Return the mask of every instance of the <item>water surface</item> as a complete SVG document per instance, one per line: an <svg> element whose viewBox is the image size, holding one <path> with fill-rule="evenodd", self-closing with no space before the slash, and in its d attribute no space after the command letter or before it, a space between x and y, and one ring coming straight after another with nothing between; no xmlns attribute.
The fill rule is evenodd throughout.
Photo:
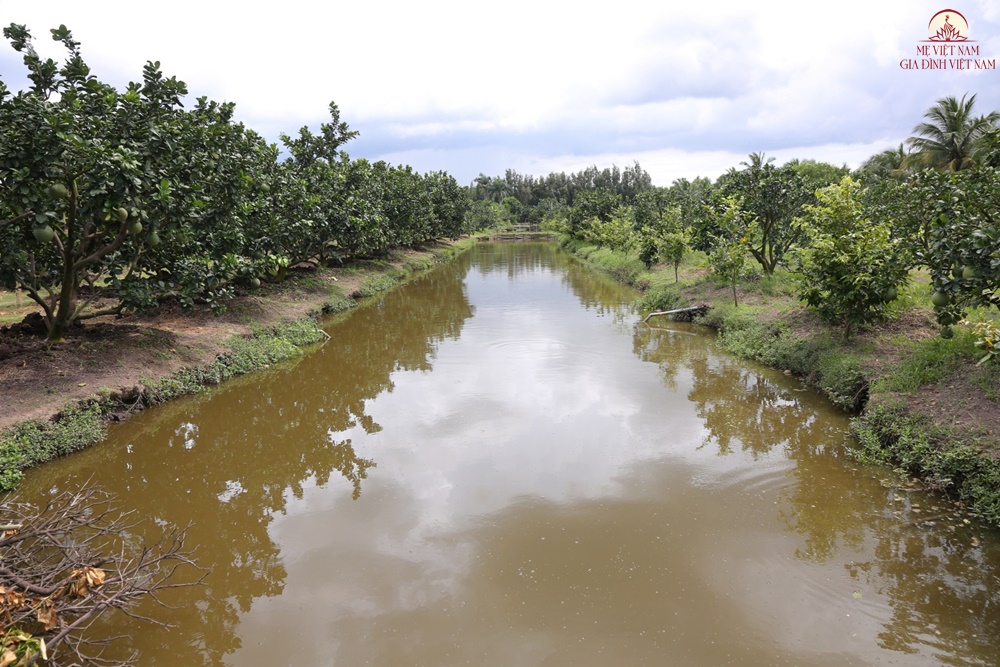
<svg viewBox="0 0 1000 667"><path fill-rule="evenodd" d="M329 325L331 340L300 360L146 412L113 429L106 443L32 472L23 493L39 498L91 478L146 518L151 536L165 526L190 524L188 543L211 573L203 586L168 596L176 610L142 609L177 625L168 631L118 618L108 625L129 635L143 665L547 665L995 665L1000 624L1000 541L943 500L908 490L886 472L857 466L845 456L848 418L790 377L729 357L716 346L710 332L685 324L643 325L627 305L635 295L544 244L484 244L454 262Z"/></svg>

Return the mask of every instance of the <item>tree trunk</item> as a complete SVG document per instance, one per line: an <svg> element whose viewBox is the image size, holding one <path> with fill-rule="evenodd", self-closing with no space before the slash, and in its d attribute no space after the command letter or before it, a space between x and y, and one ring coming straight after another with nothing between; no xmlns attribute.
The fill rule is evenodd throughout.
<svg viewBox="0 0 1000 667"><path fill-rule="evenodd" d="M76 261L74 254L75 239L76 233L75 227L76 205L75 198L76 186L74 181L70 206L70 215L66 224L67 236L61 248L63 264L62 273L62 282L58 304L49 324L49 334L46 342L53 343L62 342L75 312L78 292Z"/></svg>
<svg viewBox="0 0 1000 667"><path fill-rule="evenodd" d="M46 342L53 343L62 342L69 327L76 308L78 289L75 278L71 270L67 270L64 274L58 307L49 324L49 332Z"/></svg>

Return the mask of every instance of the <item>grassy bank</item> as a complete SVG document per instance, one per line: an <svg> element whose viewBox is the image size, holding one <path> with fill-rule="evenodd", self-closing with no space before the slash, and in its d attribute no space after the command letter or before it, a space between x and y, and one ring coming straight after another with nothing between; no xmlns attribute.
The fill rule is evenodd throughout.
<svg viewBox="0 0 1000 667"><path fill-rule="evenodd" d="M731 286L714 278L703 253L688 253L679 269L679 281L675 282L673 267L658 266L649 271L633 256L564 239L563 246L595 267L643 291L638 305L643 312L670 310L697 303L711 304L711 310L699 321L718 330L719 342L730 352L797 375L852 415L857 444L851 451L858 460L887 464L923 481L926 486L949 494L994 525L1000 526L1000 365L975 365L982 353L975 347L973 334L965 327L955 327L955 337L949 340L941 338L933 314L927 277L917 271L889 308L887 320L863 330L846 341L840 328L825 324L796 298L796 277L784 271L765 276L756 266L746 269L737 286L738 305L734 305ZM975 312L969 317L997 319L995 312Z"/></svg>
<svg viewBox="0 0 1000 667"><path fill-rule="evenodd" d="M411 277L453 257L476 244L474 238L386 260L360 262L343 268L292 272L286 281L267 285L253 298L274 304L295 304L295 308L266 308L242 302L239 297L230 304L228 316L250 331L237 335L228 335L189 358L192 362L163 375L152 369L137 368L137 381L114 389L105 386L82 398L66 402L52 395L50 414L43 418L25 419L0 432L0 490L14 489L27 469L103 440L108 422L120 420L141 409L196 392L229 379L302 354L304 348L327 338L317 321L320 315L348 311L366 298L386 292ZM147 346L160 344L154 355L165 358L177 353L177 336L144 335ZM193 316L188 325L193 329L205 329L206 320ZM125 324L135 329L155 328L155 323ZM16 357L5 361L12 365L20 362Z"/></svg>

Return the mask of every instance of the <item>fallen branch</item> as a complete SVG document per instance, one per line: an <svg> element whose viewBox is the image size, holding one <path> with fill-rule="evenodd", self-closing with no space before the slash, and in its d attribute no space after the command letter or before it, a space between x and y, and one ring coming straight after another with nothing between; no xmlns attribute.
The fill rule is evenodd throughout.
<svg viewBox="0 0 1000 667"><path fill-rule="evenodd" d="M29 653L22 664L31 665L43 660L50 667L84 664L120 666L134 662L103 657L103 649L116 638L89 636L88 628L105 611L116 609L131 616L131 606L144 597L157 598L157 592L174 587L200 584L206 573L194 563L190 552L184 548L185 530L171 529L153 544L146 545L134 537L137 520L128 512L120 511L109 494L89 486L77 491L66 491L55 496L42 508L19 502L4 502L3 513L16 520L5 525L18 526L0 534L0 636L17 630ZM171 581L181 567L190 572L183 581ZM9 657L0 646L0 665ZM44 646L47 659L39 649Z"/></svg>
<svg viewBox="0 0 1000 667"><path fill-rule="evenodd" d="M703 313L710 309L709 304L697 304L697 305L689 307L665 311L660 311L651 313L646 316L643 321L645 324L651 317L658 316L662 316L686 313Z"/></svg>

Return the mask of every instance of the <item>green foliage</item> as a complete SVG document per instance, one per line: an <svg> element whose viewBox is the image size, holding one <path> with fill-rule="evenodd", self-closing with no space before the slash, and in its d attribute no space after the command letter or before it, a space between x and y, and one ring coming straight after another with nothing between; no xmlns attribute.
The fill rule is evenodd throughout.
<svg viewBox="0 0 1000 667"><path fill-rule="evenodd" d="M900 179L904 177L909 156L902 143L896 148L888 148L867 158L854 175L855 178L868 185L876 184L889 179Z"/></svg>
<svg viewBox="0 0 1000 667"><path fill-rule="evenodd" d="M867 399L869 390L868 382L863 371L860 358L852 352L830 345L831 346L815 350L817 360L816 371L818 375L817 386L837 405L846 410L859 411Z"/></svg>
<svg viewBox="0 0 1000 667"><path fill-rule="evenodd" d="M44 462L86 447L103 439L105 434L99 406L93 405L69 408L60 413L52 422L33 420L22 422L0 435L0 490L11 490L20 482L24 470Z"/></svg>
<svg viewBox="0 0 1000 667"><path fill-rule="evenodd" d="M839 183L844 177L850 175L850 169L845 165L837 167L829 163L808 159L803 160L793 159L783 166L790 168L802 179L805 190L810 193L814 193L819 189Z"/></svg>
<svg viewBox="0 0 1000 667"><path fill-rule="evenodd" d="M658 254L661 260L673 266L675 275L675 282L679 282L678 272L679 266L689 246L689 234L683 230L666 232L660 235L657 240Z"/></svg>
<svg viewBox="0 0 1000 667"><path fill-rule="evenodd" d="M723 278L730 284L732 289L734 306L738 306L737 291L737 283L746 263L749 252L749 237L756 229L755 224L746 222L746 214L734 197L726 197L719 218L719 225L723 235L717 238L714 247L709 256L709 260L715 274Z"/></svg>
<svg viewBox="0 0 1000 667"><path fill-rule="evenodd" d="M949 171L958 171L975 166L980 156L984 138L995 130L1000 119L1000 112L993 111L983 116L973 116L973 110L976 98L975 94L967 99L965 94L960 100L952 96L941 98L924 115L927 121L916 126L913 131L916 135L906 141L912 152L907 161L920 166Z"/></svg>
<svg viewBox="0 0 1000 667"><path fill-rule="evenodd" d="M888 224L864 218L858 194L859 184L846 176L840 184L817 191L819 205L806 207L804 215L798 224L811 238L811 245L801 253L801 283L799 294L825 321L844 324L844 337L849 338L853 328L883 317L890 292L906 279L908 272L908 257L899 239L893 239Z"/></svg>
<svg viewBox="0 0 1000 667"><path fill-rule="evenodd" d="M569 208L561 201L550 197L541 200L532 210L533 221L538 223L542 230L560 233L569 233L569 221L568 216Z"/></svg>
<svg viewBox="0 0 1000 667"><path fill-rule="evenodd" d="M977 365L981 365L993 360L1000 358L1000 329L994 323L985 321L971 322L964 320L960 323L969 325L972 329L972 334L975 339L975 346L986 354L978 360Z"/></svg>
<svg viewBox="0 0 1000 667"><path fill-rule="evenodd" d="M935 426L926 418L909 413L901 404L879 402L869 406L865 413L852 422L860 445L853 452L858 459L893 465L909 474L921 477L938 487L955 493L976 513L995 524L1000 522L1000 461L990 456L985 456L973 445L964 443L946 429Z"/></svg>
<svg viewBox="0 0 1000 667"><path fill-rule="evenodd" d="M371 297L385 292L391 290L399 281L399 277L395 275L385 274L380 274L363 280L360 286L353 292L351 296L356 299Z"/></svg>
<svg viewBox="0 0 1000 667"><path fill-rule="evenodd" d="M718 190L707 178L696 178L693 182L683 178L675 181L668 190L670 201L680 208L682 226L690 231L691 238L690 243L693 249L705 252L711 252L715 239L723 233L717 223L716 209L717 209Z"/></svg>
<svg viewBox="0 0 1000 667"><path fill-rule="evenodd" d="M472 233L483 230L498 230L511 223L505 210L497 203L487 200L476 200L471 205L466 213L464 226L467 233Z"/></svg>
<svg viewBox="0 0 1000 667"><path fill-rule="evenodd" d="M803 231L792 223L805 204L811 200L811 194L802 178L793 168L788 166L777 168L761 154L753 153L743 170L732 169L719 179L719 193L730 202L738 202L742 214L743 227L734 231L739 238L746 238L748 251L768 274L772 273L788 251L798 242ZM733 241L733 237L729 235L728 240Z"/></svg>
<svg viewBox="0 0 1000 667"><path fill-rule="evenodd" d="M578 195L574 204L569 211L568 217L570 234L583 239L594 220L604 223L610 222L623 203L620 195L610 190L604 189L596 189L582 192Z"/></svg>
<svg viewBox="0 0 1000 667"><path fill-rule="evenodd" d="M200 99L188 110L184 109L185 84L161 74L158 63L147 63L140 83L131 83L123 93L93 77L82 58L79 44L63 26L52 34L69 52L63 65L37 56L27 28L14 24L3 32L24 60L32 86L14 95L0 88L0 284L9 289L19 287L42 309L52 342L60 340L74 319L151 307L164 298L175 298L184 306L205 302L220 312L236 284L251 284L265 274L280 280L289 266L302 262L339 263L344 254L366 257L383 255L396 246L412 246L441 237L456 238L465 230L468 196L452 177L440 171L419 175L410 168L350 159L340 148L357 134L342 121L336 104L330 103L331 122L321 124L318 135L303 127L297 137L281 136L290 157L279 162L278 148L233 120L234 106ZM96 298L115 304L103 311L89 308ZM82 287L92 297L80 298Z"/></svg>
<svg viewBox="0 0 1000 667"><path fill-rule="evenodd" d="M584 256L595 268L609 274L620 282L631 285L636 285L640 278L644 274L645 268L641 261L622 252L600 247L589 252Z"/></svg>
<svg viewBox="0 0 1000 667"><path fill-rule="evenodd" d="M645 291L637 304L640 311L645 312L664 311L679 308L684 301L677 286L673 285L665 285L663 286L653 287Z"/></svg>
<svg viewBox="0 0 1000 667"><path fill-rule="evenodd" d="M630 207L619 207L607 220L596 217L586 220L581 230L581 237L597 245L606 247L612 250L627 253L635 243L634 223L631 212Z"/></svg>
<svg viewBox="0 0 1000 667"><path fill-rule="evenodd" d="M502 200L501 205L507 218L514 222L521 222L522 215L527 215L527 207L523 204L516 197L508 196Z"/></svg>
<svg viewBox="0 0 1000 667"><path fill-rule="evenodd" d="M947 295L947 303L935 307L939 323L951 326L977 305L1000 309L1000 218L995 214L1000 206L1000 171L991 167L978 167L952 173L926 170L916 174L906 183L890 183L879 188L871 203L872 209L891 220L898 234L906 240L916 263L928 267L932 280L932 291Z"/></svg>

